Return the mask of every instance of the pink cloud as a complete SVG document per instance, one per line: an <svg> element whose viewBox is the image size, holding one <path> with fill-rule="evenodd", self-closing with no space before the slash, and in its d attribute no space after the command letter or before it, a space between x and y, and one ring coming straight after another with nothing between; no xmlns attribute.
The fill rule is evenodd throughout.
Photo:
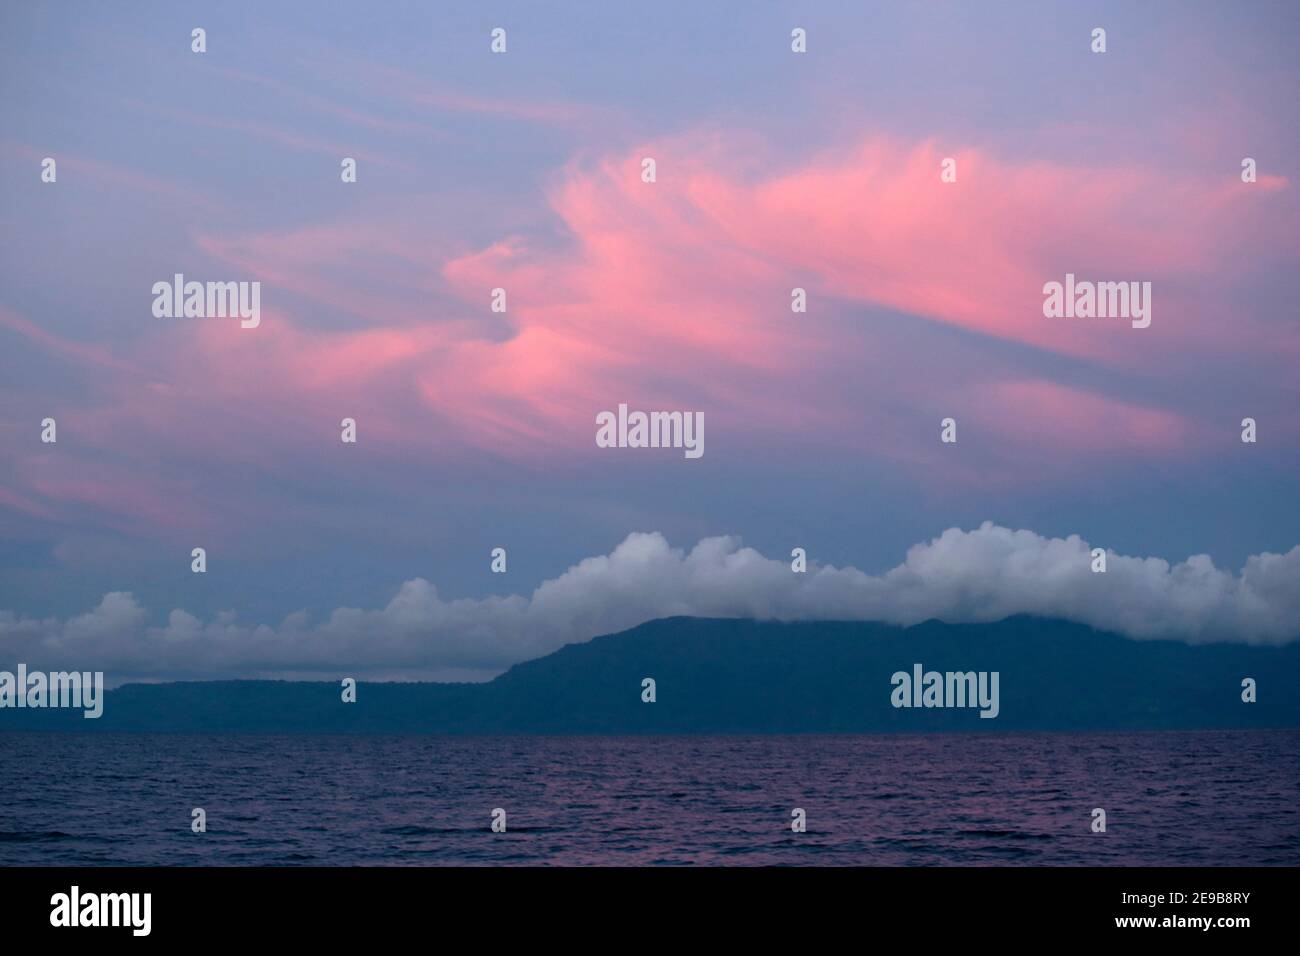
<svg viewBox="0 0 1300 956"><path fill-rule="evenodd" d="M73 528L83 528L88 517L98 526L132 536L160 532L178 541L195 532L213 533L223 524L204 502L196 500L188 484L154 477L130 465L99 461L92 465L83 460L69 462L66 437L60 444L63 451L49 451L28 456L18 464L17 477L27 487L29 497L18 503L24 511Z"/></svg>
<svg viewBox="0 0 1300 956"><path fill-rule="evenodd" d="M174 110L139 101L126 101L125 105L174 122L183 122L212 129L230 131L257 137L290 149L324 155L336 160L349 156L380 167L409 170L414 169L407 164L363 148L359 148L355 143L329 142L286 129L279 125L250 120L213 117L181 110Z"/></svg>
<svg viewBox="0 0 1300 956"><path fill-rule="evenodd" d="M934 468L939 415L965 415L1009 449L994 480L1024 480L1016 461L1047 448L1058 463L1086 455L1193 455L1208 447L1202 430L1168 407L1124 395L1078 389L1006 359L996 367L970 367L957 339L936 356L913 354L905 337L884 338L856 326L854 308L902 312L902 323L938 323L1121 371L1154 369L1167 359L1258 348L1198 302L1193 281L1208 272L1223 280L1241 271L1227 252L1248 234L1266 238L1280 228L1269 214L1268 197L1290 186L1270 179L1261 190L1138 169L1102 169L1000 159L986 151L956 150L958 183L942 184L936 144L905 145L878 137L777 170L750 141L686 135L600 159L580 158L559 172L547 196L565 238L511 235L467 254L428 246L418 215L396 212L263 234L197 236L201 249L264 283L262 327L250 331L220 320L170 320L132 357L133 375L103 350L78 351L2 314L1 321L51 348L105 367L96 402L79 412L86 441L107 450L121 435L292 476L302 456L336 442L339 417L357 416L375 453L430 464L470 445L474 453L553 463L593 453L594 414L625 401L643 408L701 409L740 443L756 436L813 441L895 461L914 474ZM1151 279L1158 289L1152 330L1133 330L1124 323L1052 321L1041 316L1042 284L1067 272L1104 279ZM133 491L110 507L111 487L44 477L39 498L98 503L117 514L170 522ZM326 328L302 304L351 313L360 328ZM948 462L959 480L986 481L989 466ZM791 313L790 289L808 289L810 313ZM640 157L658 159L658 182L640 181ZM507 313L489 312L490 292L507 289ZM1272 346L1295 347L1295 335L1270 328ZM197 434L192 423L201 412L210 424ZM912 412L934 425L921 435Z"/></svg>
<svg viewBox="0 0 1300 956"><path fill-rule="evenodd" d="M946 153L931 142L910 147L874 138L847 155L827 157L778 176L747 184L714 169L690 170L679 190L718 227L720 241L759 252L782 263L792 274L815 277L832 295L901 311L1064 354L1120 360L1133 344L1104 323L1047 321L1041 313L1043 283L1073 272L1081 278L1154 281L1230 267L1221 255L1231 236L1241 242L1261 224L1259 205L1268 191L1284 187L1274 179L1255 192L1240 183L1194 181L1162 170L1112 169L1000 160L980 150L952 150L959 174L956 183L942 184L938 171ZM1205 318L1171 310L1168 295L1162 303L1167 322L1176 313L1182 326ZM686 148L671 143L664 151L679 156Z"/></svg>
<svg viewBox="0 0 1300 956"><path fill-rule="evenodd" d="M26 338L49 353L70 361L128 373L136 371L130 363L115 356L105 347L76 342L49 332L17 313L0 305L0 325Z"/></svg>
<svg viewBox="0 0 1300 956"><path fill-rule="evenodd" d="M200 69L205 67L218 76L250 84L292 101L297 106L304 106L325 115L354 124L391 133L431 135L446 139L452 139L425 124L391 119L375 115L373 111L365 112L348 108L331 99L315 95L269 76L224 67L201 64ZM329 75L334 75L337 70L331 70Z"/></svg>
<svg viewBox="0 0 1300 956"><path fill-rule="evenodd" d="M1038 451L1052 447L1054 454L1076 458L1125 448L1166 453L1187 450L1190 443L1203 441L1203 435L1179 415L1090 391L1040 380L994 382L971 390L973 416L983 430L997 434L999 443L1009 442Z"/></svg>
<svg viewBox="0 0 1300 956"><path fill-rule="evenodd" d="M174 202L181 202L211 214L229 211L226 204L218 202L194 190L158 179L156 176L143 174L116 165L61 151L44 152L27 145L0 141L0 152L19 157L33 164L33 178L39 175L39 164L47 155L55 159L60 170L70 171L76 176L82 177L102 186L108 184ZM61 175L60 182L69 181Z"/></svg>
<svg viewBox="0 0 1300 956"><path fill-rule="evenodd" d="M1220 259L1224 243L1260 225L1259 193L1140 170L1111 170L1000 161L979 151L957 151L958 184L940 182L941 153L932 143L909 147L875 138L844 155L823 156L782 174L745 178L735 173L725 142L689 138L645 146L625 156L568 167L551 194L551 205L573 238L568 246L537 248L521 240L507 240L448 263L443 274L467 301L485 302L490 287L508 288L513 336L503 341L459 343L425 380L424 393L437 402L449 401L448 382L473 382L460 414L497 434L505 421L532 440L543 422L569 427L578 409L592 409L675 381L696 402L721 398L739 417L772 425L772 384L835 367L864 344L820 339L827 332L815 318L790 314L789 288L804 285L821 311L830 300L882 307L1050 351L1123 367L1150 358L1153 341L1164 351L1221 349L1232 334L1216 316L1207 316L1177 283L1210 268L1232 272ZM1104 279L1170 281L1157 305L1156 333L1145 339L1125 322L1047 320L1042 314L1042 285L1068 271ZM1192 433L1174 412L1038 384L1036 397L1012 381L993 395L1003 401L1039 398L1060 411L1082 408L1126 417L1119 429L1083 430L1075 416L1068 418L1082 444L1093 450L1171 449ZM641 183L638 160L645 154L658 158L658 183ZM780 419L837 419L836 411L805 406ZM989 399L988 391L969 393L972 401Z"/></svg>
<svg viewBox="0 0 1300 956"><path fill-rule="evenodd" d="M431 83L426 75L383 64L338 50L325 61L305 59L321 76L335 76L342 67L374 93L395 98L408 105L424 109L471 114L478 117L497 118L565 129L595 132L602 129L607 132L619 119L613 111L564 99L523 96L494 97L467 93Z"/></svg>

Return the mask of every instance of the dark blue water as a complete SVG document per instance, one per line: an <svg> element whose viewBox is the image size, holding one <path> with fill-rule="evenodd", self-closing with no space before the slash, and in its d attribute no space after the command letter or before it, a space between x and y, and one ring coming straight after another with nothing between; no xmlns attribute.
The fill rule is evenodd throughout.
<svg viewBox="0 0 1300 956"><path fill-rule="evenodd" d="M1148 864L1193 865L1300 864L1300 731L1204 733L610 738L606 737L512 738L0 734L0 865L202 864L259 865L326 864ZM808 832L796 835L789 827L794 806L807 810ZM507 811L507 833L490 832L490 812L499 806ZM1092 808L1107 809L1107 833L1090 832ZM191 833L192 808L207 810L208 833Z"/></svg>

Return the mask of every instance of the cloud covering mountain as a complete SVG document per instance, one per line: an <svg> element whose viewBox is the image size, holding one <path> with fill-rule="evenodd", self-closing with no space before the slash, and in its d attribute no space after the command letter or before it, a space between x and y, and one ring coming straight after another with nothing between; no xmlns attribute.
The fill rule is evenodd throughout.
<svg viewBox="0 0 1300 956"><path fill-rule="evenodd" d="M445 599L433 583L417 577L404 583L386 607L368 610L341 607L317 622L305 611L289 615L276 626L242 623L232 611L205 620L177 608L161 623L128 592L112 592L86 614L63 619L25 617L13 611L0 611L0 668L22 661L34 668L104 670L110 684L132 679L363 675L373 679L485 679L516 663L601 634L623 630L652 619L678 615L789 620L875 620L906 625L934 618L954 623L994 621L1018 613L1060 618L1138 638L1173 638L1195 643L1224 641L1279 645L1300 637L1300 548L1251 556L1239 573L1217 568L1207 554L1177 562L1109 553L1106 573L1091 572L1091 544L1076 536L1051 538L986 522L974 530L951 529L910 549L903 562L880 576L810 562L806 573L794 573L789 558L764 556L732 536L705 538L689 550L675 548L659 533L632 533L609 554L587 558L525 596Z"/></svg>

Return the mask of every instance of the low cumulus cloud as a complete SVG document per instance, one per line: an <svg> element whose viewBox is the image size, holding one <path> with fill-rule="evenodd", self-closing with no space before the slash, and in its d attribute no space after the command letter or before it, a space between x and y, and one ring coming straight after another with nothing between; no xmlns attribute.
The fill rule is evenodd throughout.
<svg viewBox="0 0 1300 956"><path fill-rule="evenodd" d="M37 669L102 669L113 684L128 679L367 676L372 679L486 679L516 662L659 617L679 615L794 620L876 620L907 625L934 618L952 622L992 621L1022 613L1066 619L1142 639L1170 638L1194 642L1284 643L1300 637L1300 548L1251 556L1239 573L1216 568L1209 556L1199 554L1179 563L1108 553L1106 574L1091 572L1091 545L1078 537L1052 538L986 523L971 532L953 529L909 549L904 562L880 576L810 562L806 573L793 573L788 557L768 558L729 536L703 539L688 551L672 547L660 533L633 533L608 555L587 558L526 596L447 600L423 578L406 582L383 609L339 608L319 622L299 611L274 626L244 624L230 611L207 621L175 609L161 625L127 592L110 593L91 611L77 617L37 619L0 611L0 667L22 661Z"/></svg>

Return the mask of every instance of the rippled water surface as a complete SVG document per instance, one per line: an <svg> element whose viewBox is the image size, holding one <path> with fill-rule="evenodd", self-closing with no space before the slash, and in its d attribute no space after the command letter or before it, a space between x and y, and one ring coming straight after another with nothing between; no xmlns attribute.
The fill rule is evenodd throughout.
<svg viewBox="0 0 1300 956"><path fill-rule="evenodd" d="M1146 864L1192 865L1300 864L1300 731L1191 733L878 736L662 737L389 737L0 734L0 865L198 864L261 865L326 864ZM1108 811L1107 833L1089 832L1093 807ZM499 806L507 811L507 833L490 832L491 812ZM208 833L191 833L191 809L206 809ZM791 809L807 810L807 833L790 832Z"/></svg>

